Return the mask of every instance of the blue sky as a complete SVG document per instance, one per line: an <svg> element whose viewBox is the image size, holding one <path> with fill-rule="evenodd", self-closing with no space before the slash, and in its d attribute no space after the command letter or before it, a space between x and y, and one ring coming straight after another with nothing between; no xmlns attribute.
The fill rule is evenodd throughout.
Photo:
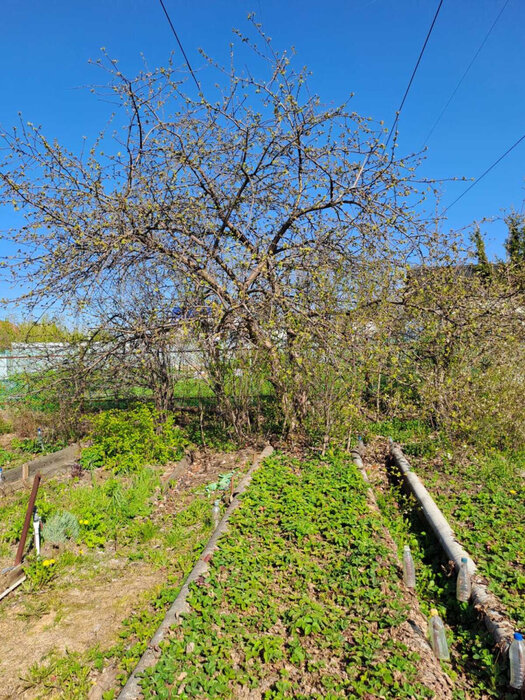
<svg viewBox="0 0 525 700"><path fill-rule="evenodd" d="M205 87L207 78L205 65L197 50L201 47L218 60L226 58L232 27L245 28L247 12L254 11L278 49L295 46L299 63L306 64L313 73L310 86L326 102L341 102L353 91L352 108L362 114L391 123L437 5L437 0L218 0L164 0L187 53ZM85 134L90 140L105 123L112 108L82 87L101 82L100 70L88 63L99 57L101 47L118 60L124 73L132 74L142 67L141 52L151 66L162 65L177 46L158 0L3 0L0 34L0 123L5 129L14 123L20 110L26 120L42 125L46 134L75 149ZM428 154L420 174L440 179L456 176L476 177L525 132L525 40L525 3L521 0L509 1L495 29L430 140ZM443 7L399 121L401 153L419 150L427 133L506 0L444 0ZM525 196L524 179L525 141L448 213L447 228L462 228L476 219L499 217L512 207L521 210ZM501 220L483 226L489 255L502 257L505 228ZM449 204L468 186L463 182L450 182L443 187L443 205ZM16 223L12 212L0 209L0 230ZM8 292L0 287L0 296Z"/></svg>

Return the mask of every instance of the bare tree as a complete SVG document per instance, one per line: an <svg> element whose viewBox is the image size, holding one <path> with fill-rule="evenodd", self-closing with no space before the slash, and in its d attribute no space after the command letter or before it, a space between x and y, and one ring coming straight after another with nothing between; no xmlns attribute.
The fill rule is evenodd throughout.
<svg viewBox="0 0 525 700"><path fill-rule="evenodd" d="M327 342L325 309L336 307L350 312L359 303L358 272L416 259L423 255L430 235L425 222L414 218L414 205L428 186L414 179L415 158L398 159L383 147L383 130L345 105L327 107L307 90L307 71L294 71L289 55L275 53L269 40L255 24L265 51L241 36L242 46L250 45L255 62L252 72L236 69L233 51L229 70L209 60L210 70L218 71L220 84L216 97L190 97L172 64L128 79L111 59L100 61L110 77L108 86L99 89L119 104L116 132L102 135L87 153L74 153L55 142L49 142L38 127L25 123L2 137L7 154L1 168L1 199L23 209L27 225L6 235L22 244L22 258L12 269L20 280L23 276L31 289L25 300L30 305L60 302L79 312L93 312L102 298L112 298L117 290L149 268L162 283L163 309L187 304L206 310L192 321L196 337L206 337L203 347L223 349L234 335L266 358L269 378L282 407L287 428L293 430L306 412L309 398L301 389L302 353L305 346L321 348ZM147 333L158 339L161 332L171 332L169 318L149 314ZM220 377L216 377L215 389L220 390Z"/></svg>

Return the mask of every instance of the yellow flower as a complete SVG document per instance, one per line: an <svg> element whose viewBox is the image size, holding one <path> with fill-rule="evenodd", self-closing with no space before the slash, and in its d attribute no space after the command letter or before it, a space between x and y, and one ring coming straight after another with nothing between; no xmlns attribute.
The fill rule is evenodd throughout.
<svg viewBox="0 0 525 700"><path fill-rule="evenodd" d="M42 562L42 563L44 567L49 567L55 564L55 560L53 559L47 559Z"/></svg>
<svg viewBox="0 0 525 700"><path fill-rule="evenodd" d="M509 492L514 495L516 494L516 491L512 489L511 488Z"/></svg>

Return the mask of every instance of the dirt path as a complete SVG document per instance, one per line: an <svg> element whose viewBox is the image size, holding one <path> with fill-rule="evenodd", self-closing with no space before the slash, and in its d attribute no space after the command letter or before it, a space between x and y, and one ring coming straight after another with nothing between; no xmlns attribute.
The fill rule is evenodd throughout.
<svg viewBox="0 0 525 700"><path fill-rule="evenodd" d="M150 590L162 580L163 574L139 563L128 563L111 560L107 569L115 574L110 581L67 590L64 596L58 590L32 596L20 595L5 612L0 622L0 637L3 641L0 663L0 676L1 680L0 699L5 700L13 698L34 698L36 693L34 688L28 688L28 684L32 685L30 667L43 662L52 654L83 651L98 644L103 648L111 644L121 623L137 605L144 593Z"/></svg>

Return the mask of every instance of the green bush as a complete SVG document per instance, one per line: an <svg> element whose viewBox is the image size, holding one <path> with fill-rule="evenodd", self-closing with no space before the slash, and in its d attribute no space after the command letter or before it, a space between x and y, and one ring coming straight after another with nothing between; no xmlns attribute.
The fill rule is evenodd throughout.
<svg viewBox="0 0 525 700"><path fill-rule="evenodd" d="M137 471L146 464L164 464L171 460L180 459L184 453L184 448L189 442L180 428L175 425L172 417L162 420L157 411L147 406L139 406L130 410L111 410L100 413L92 419L93 429L91 433L92 446L84 450L81 457L81 465L87 468L103 466L112 470L116 473Z"/></svg>

